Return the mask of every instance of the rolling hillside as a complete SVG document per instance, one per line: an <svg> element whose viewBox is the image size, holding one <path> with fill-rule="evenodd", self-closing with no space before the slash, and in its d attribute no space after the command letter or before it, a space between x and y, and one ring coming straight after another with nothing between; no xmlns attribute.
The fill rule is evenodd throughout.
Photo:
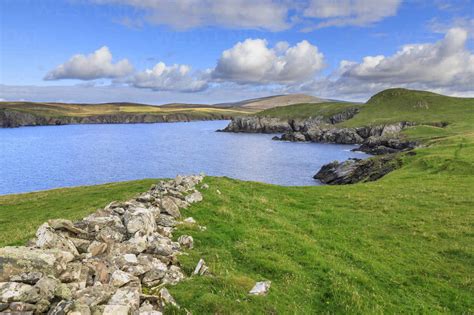
<svg viewBox="0 0 474 315"><path fill-rule="evenodd" d="M319 103L328 102L328 100L308 95L302 94L290 94L288 95L280 95L258 98L245 100L237 102L215 104L215 106L232 107L239 107L247 109L259 110L263 110L276 107L285 106L296 104L305 103Z"/></svg>
<svg viewBox="0 0 474 315"><path fill-rule="evenodd" d="M165 107L131 103L80 104L50 103L20 102L0 102L0 127L9 127L43 125L56 125L90 123L144 123L199 120L228 119L237 115L245 115L252 112L246 109L230 107L220 107L201 105L185 105L165 106Z"/></svg>

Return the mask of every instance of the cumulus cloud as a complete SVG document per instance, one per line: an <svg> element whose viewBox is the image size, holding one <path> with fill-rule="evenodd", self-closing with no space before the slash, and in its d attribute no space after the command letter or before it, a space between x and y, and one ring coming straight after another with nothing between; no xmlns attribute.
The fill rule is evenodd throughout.
<svg viewBox="0 0 474 315"><path fill-rule="evenodd" d="M474 96L474 54L466 48L468 35L466 30L459 28L452 28L445 34L444 38L434 43L416 44L406 45L394 54L390 56L377 55L364 57L361 62L341 61L339 68L329 77L312 80L289 87L289 91L310 92L326 97L342 98L352 100L365 100L371 95L387 88L398 87L427 90L455 96Z"/></svg>
<svg viewBox="0 0 474 315"><path fill-rule="evenodd" d="M115 63L112 63L112 55L108 47L104 46L94 52L88 55L79 54L75 55L66 62L58 66L47 74L44 79L47 80L72 79L91 80L101 78L116 78L123 77L129 74L133 71L133 67L126 58Z"/></svg>
<svg viewBox="0 0 474 315"><path fill-rule="evenodd" d="M151 69L146 69L145 71L136 73L129 82L134 87L151 89L157 91L171 91L192 92L201 91L207 88L207 81L203 78L199 78L198 75L192 75L190 66L176 64L168 66L164 62L159 62Z"/></svg>
<svg viewBox="0 0 474 315"><path fill-rule="evenodd" d="M308 7L304 10L303 14L305 17L316 18L320 20L314 28L319 28L333 26L345 26L349 25L364 26L372 24L381 20L387 17L395 15L401 3L401 0L311 0Z"/></svg>
<svg viewBox="0 0 474 315"><path fill-rule="evenodd" d="M151 24L166 25L182 30L200 26L221 26L229 28L251 29L258 28L274 31L279 31L289 28L290 24L287 22L289 6L281 1L263 0L256 1L254 0L200 0L91 0L99 4L121 4L131 6L145 12L145 20ZM131 18L127 18L128 24Z"/></svg>
<svg viewBox="0 0 474 315"><path fill-rule="evenodd" d="M273 48L269 48L266 40L260 39L249 39L238 43L233 47L223 52L212 75L214 79L234 82L244 84L250 83L263 84L267 83L288 84L304 81L312 77L324 67L324 57L317 47L312 45L306 40L300 42L294 46L290 47L287 42L280 42Z"/></svg>
<svg viewBox="0 0 474 315"><path fill-rule="evenodd" d="M406 45L393 55L386 57L382 55L376 56L367 56L359 63L354 63L345 61L341 62L342 77L354 78L360 81L381 82L387 82L393 84L408 84L413 83L430 85L435 87L452 86L456 88L468 88L472 89L474 85L474 56L470 51L466 49L467 31L460 28L452 28L447 33L443 39L437 42L428 44L418 44Z"/></svg>

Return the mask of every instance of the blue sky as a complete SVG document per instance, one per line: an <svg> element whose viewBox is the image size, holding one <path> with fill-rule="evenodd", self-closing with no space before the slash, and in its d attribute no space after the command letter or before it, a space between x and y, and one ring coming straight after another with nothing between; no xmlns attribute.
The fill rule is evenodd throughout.
<svg viewBox="0 0 474 315"><path fill-rule="evenodd" d="M214 103L275 94L302 93L331 98L363 100L382 89L397 86L426 89L448 94L474 96L474 58L473 53L474 1L330 0L287 1L283 0L222 0L219 5L209 0L55 0L3 0L1 4L0 99L12 100L98 102L115 101L131 101L158 104L170 102L191 102ZM78 53L83 57L72 60ZM383 56L374 59L367 56Z"/></svg>

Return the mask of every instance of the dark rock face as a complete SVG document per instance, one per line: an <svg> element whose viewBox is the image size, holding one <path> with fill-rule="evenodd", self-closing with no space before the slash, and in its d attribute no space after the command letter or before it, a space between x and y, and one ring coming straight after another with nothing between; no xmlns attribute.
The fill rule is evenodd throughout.
<svg viewBox="0 0 474 315"><path fill-rule="evenodd" d="M304 119L285 120L277 118L253 116L241 117L234 117L227 127L218 131L229 132L263 133L276 133L299 132L303 132L309 130L315 126L319 126L325 124L335 124L349 119L355 116L359 112L359 108L351 108L327 118L321 117L323 116Z"/></svg>
<svg viewBox="0 0 474 315"><path fill-rule="evenodd" d="M395 155L384 155L384 156L372 158L364 160L358 159L350 159L343 162L334 161L323 166L313 178L320 180L323 183L332 185L351 184L361 182L374 181L384 176L388 173L400 167L401 167L401 161L399 157Z"/></svg>
<svg viewBox="0 0 474 315"><path fill-rule="evenodd" d="M405 141L399 138L399 133L404 129L415 124L407 122L400 122L400 123L352 128L335 128L331 126L323 125L313 125L308 128L301 131L291 131L283 133L281 137L275 137L274 140L297 141L305 141L344 144L361 144L360 148L356 150L377 155L410 150L416 147L418 143L411 141Z"/></svg>
<svg viewBox="0 0 474 315"><path fill-rule="evenodd" d="M0 109L0 127L7 128L25 126L57 125L78 124L103 124L126 123L149 123L172 122L186 122L196 120L219 120L230 119L230 116L218 114L212 114L207 117L200 117L198 118L188 114L169 114L165 115L143 114L127 114L105 115L98 115L82 117L71 117L67 116L59 117L45 117L23 112L5 109Z"/></svg>

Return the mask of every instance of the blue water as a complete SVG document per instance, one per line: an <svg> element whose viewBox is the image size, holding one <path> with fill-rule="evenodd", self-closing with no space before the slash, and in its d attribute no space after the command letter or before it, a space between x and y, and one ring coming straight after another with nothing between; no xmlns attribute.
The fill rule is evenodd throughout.
<svg viewBox="0 0 474 315"><path fill-rule="evenodd" d="M282 185L316 185L320 183L311 178L322 165L334 160L344 160L350 157L366 157L363 153L349 152L355 146L326 144L281 142L271 140L273 135L220 133L214 131L227 126L227 121L154 124L84 125L29 127L10 129L0 129L0 194L27 192L69 186L87 185L136 179L173 177L179 174L187 174L204 172L209 175L222 176Z"/></svg>

